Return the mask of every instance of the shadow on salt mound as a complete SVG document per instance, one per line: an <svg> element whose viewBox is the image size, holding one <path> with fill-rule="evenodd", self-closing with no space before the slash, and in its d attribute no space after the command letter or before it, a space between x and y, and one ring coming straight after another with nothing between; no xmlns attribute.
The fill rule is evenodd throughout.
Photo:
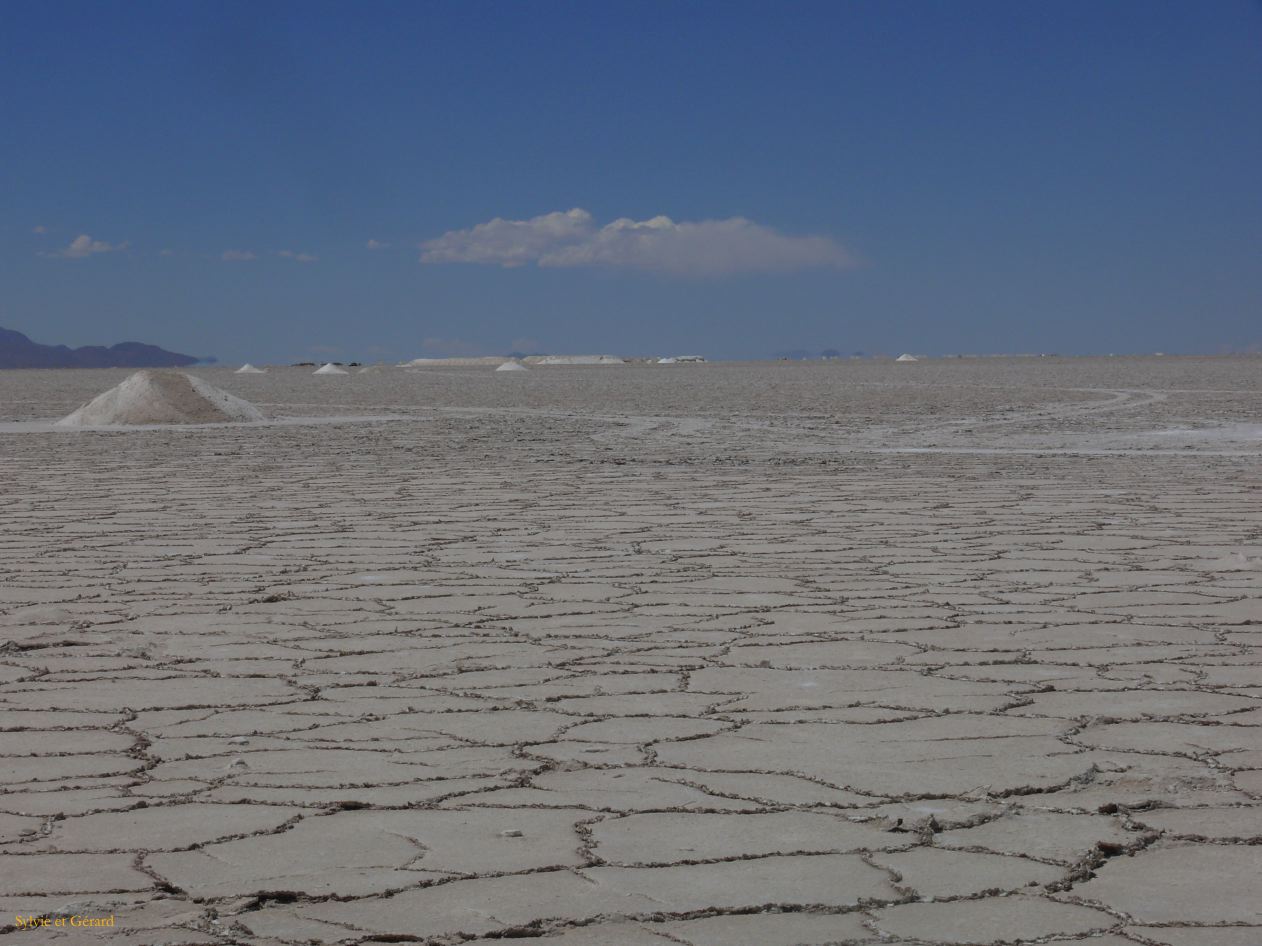
<svg viewBox="0 0 1262 946"><path fill-rule="evenodd" d="M142 370L131 375L120 384L95 398L58 422L58 426L107 426L255 422L265 420L264 415L254 405L217 388L198 378L174 371Z"/></svg>
<svg viewBox="0 0 1262 946"><path fill-rule="evenodd" d="M495 370L497 372L524 372L529 370L523 365L514 361L501 363Z"/></svg>
<svg viewBox="0 0 1262 946"><path fill-rule="evenodd" d="M312 373L318 375L346 375L349 373L346 370L332 363L327 363Z"/></svg>
<svg viewBox="0 0 1262 946"><path fill-rule="evenodd" d="M267 372L263 369L258 368L249 363L246 363L236 370L235 373L240 374L262 374Z"/></svg>

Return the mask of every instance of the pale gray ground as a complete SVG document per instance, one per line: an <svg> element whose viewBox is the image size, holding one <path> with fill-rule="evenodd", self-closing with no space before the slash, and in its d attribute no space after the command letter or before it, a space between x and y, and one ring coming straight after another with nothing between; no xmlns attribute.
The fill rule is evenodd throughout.
<svg viewBox="0 0 1262 946"><path fill-rule="evenodd" d="M300 368L247 377L222 369L193 372L290 424L72 432L26 423L57 418L124 378L125 371L0 372L0 630L0 934L17 942L226 943L496 942L523 935L550 946L784 946L802 943L1056 943L1258 946L1262 931L1262 360L1169 358L751 366L401 370L322 378ZM117 916L112 932L15 931L15 916L54 913ZM328 416L394 418L328 423Z"/></svg>

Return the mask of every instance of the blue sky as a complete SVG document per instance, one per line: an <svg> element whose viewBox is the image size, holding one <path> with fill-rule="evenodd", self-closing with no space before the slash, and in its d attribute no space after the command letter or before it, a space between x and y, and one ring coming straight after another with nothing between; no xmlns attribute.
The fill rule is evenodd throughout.
<svg viewBox="0 0 1262 946"><path fill-rule="evenodd" d="M592 3L64 3L0 3L0 323L47 342L86 344L135 339L225 360L369 359L527 350L760 357L793 348L878 352L1209 352L1262 346L1262 6L1248 2L1064 2Z"/></svg>

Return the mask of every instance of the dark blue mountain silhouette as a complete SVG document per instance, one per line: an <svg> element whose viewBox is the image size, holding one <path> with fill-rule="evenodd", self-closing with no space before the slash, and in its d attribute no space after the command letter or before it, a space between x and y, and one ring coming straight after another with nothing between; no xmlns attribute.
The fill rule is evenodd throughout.
<svg viewBox="0 0 1262 946"><path fill-rule="evenodd" d="M123 342L110 346L84 346L72 349L64 345L44 345L32 341L22 333L0 327L0 368L56 368L71 367L94 368L116 367L141 368L186 366L201 361L214 361L168 351L156 346L135 342Z"/></svg>

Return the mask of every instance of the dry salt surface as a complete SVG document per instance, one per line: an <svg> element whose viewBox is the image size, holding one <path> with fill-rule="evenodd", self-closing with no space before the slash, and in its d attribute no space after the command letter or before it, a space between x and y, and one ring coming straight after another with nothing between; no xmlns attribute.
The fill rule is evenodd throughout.
<svg viewBox="0 0 1262 946"><path fill-rule="evenodd" d="M554 946L1083 943L1098 946L1258 946L1262 924L1262 360L1158 358L893 362L604 368L548 367L505 387L488 367L354 374L333 385L303 369L191 371L287 424L67 431L43 426L126 378L123 371L0 371L0 770L0 930L19 942L152 944L499 943L519 936ZM33 914L68 924L19 934L14 918ZM71 916L115 917L110 929L71 928Z"/></svg>

